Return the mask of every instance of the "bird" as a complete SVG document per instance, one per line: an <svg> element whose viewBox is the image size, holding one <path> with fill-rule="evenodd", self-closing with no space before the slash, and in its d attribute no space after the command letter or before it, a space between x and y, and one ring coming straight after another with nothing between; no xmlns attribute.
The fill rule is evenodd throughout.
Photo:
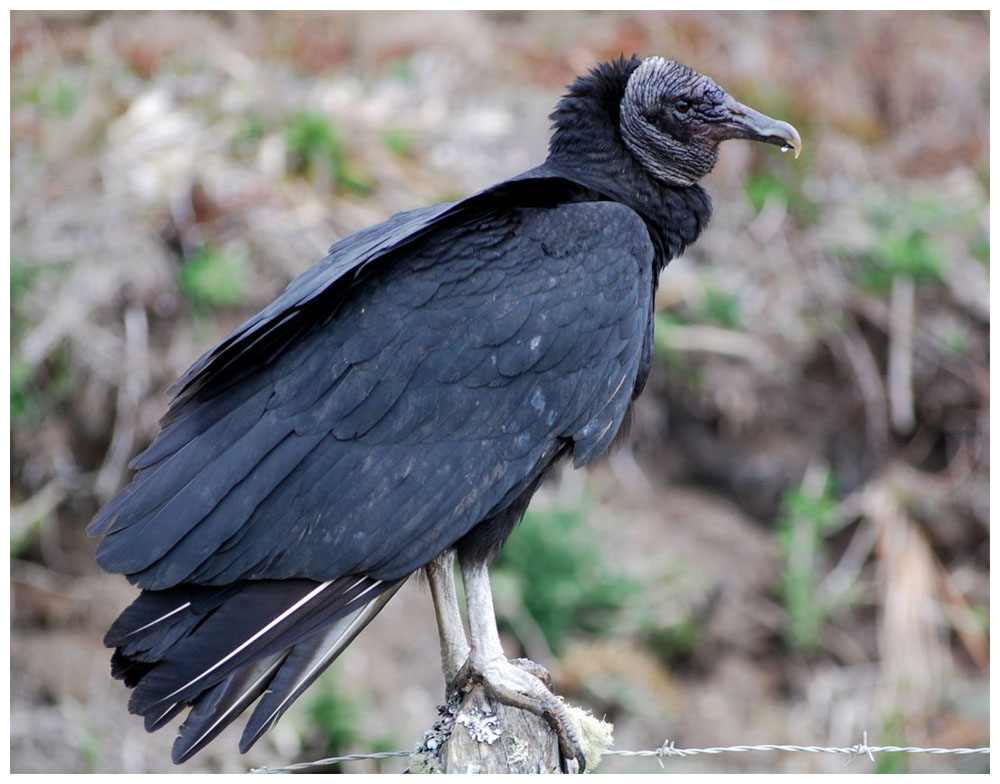
<svg viewBox="0 0 1000 784"><path fill-rule="evenodd" d="M587 762L561 704L532 663L505 658L496 626L487 566L521 519L543 479L562 461L583 468L607 453L628 431L633 404L646 383L653 356L654 295L662 271L706 228L712 204L700 182L715 166L721 141L749 139L801 152L797 129L738 102L712 79L668 58L619 56L578 77L555 106L547 158L541 165L459 201L411 210L344 238L262 310L198 359L171 387L172 398L154 441L132 461L133 481L97 513L87 531L100 538L95 557L102 569L125 576L141 592L106 632L113 676L132 690L128 707L154 732L187 710L171 751L175 764L191 758L255 702L240 742L241 753L251 747L366 626L413 574L425 573L434 607L446 687L476 680L495 698L543 716L557 732L562 758L582 771ZM463 582L469 631L462 622L455 573L456 560Z"/></svg>

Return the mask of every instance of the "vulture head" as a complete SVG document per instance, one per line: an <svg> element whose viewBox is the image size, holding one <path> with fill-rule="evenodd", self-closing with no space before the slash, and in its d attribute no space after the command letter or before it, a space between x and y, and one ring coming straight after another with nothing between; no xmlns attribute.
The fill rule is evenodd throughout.
<svg viewBox="0 0 1000 784"><path fill-rule="evenodd" d="M795 128L787 123L770 118L738 102L710 78L674 61L660 57L647 57L629 75L619 109L620 133L626 148L653 177L668 185L687 186L694 184L711 171L716 162L719 142L729 139L748 139L793 149L797 158L801 148L801 139Z"/></svg>

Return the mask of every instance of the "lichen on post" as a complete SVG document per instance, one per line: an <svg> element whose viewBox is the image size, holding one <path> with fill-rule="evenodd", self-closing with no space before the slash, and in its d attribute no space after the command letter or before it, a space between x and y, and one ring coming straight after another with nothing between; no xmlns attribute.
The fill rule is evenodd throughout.
<svg viewBox="0 0 1000 784"><path fill-rule="evenodd" d="M545 719L531 712L491 699L482 684L475 684L463 692L452 692L447 705L439 708L441 717L428 732L410 759L407 773L480 773L487 774L510 773L550 773L577 772L575 760L567 765L560 753L557 734ZM595 770L603 753L613 745L612 725L597 719L584 710L567 705L568 712L575 724L587 761L587 773Z"/></svg>

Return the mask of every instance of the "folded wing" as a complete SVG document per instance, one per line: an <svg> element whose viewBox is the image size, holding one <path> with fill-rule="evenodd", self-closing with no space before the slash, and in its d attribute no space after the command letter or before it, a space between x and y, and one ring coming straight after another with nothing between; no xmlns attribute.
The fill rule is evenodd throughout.
<svg viewBox="0 0 1000 784"><path fill-rule="evenodd" d="M252 743L366 624L407 577L483 521L496 517L531 489L558 453L571 451L578 466L605 453L625 418L648 346L652 303L652 247L643 222L627 208L607 201L485 212L475 219L436 227L379 262L378 273L360 277L307 323L273 307L242 333L272 334L284 324L295 333L276 353L268 342L225 342L207 356L224 357L228 347L240 346L226 361L209 359L182 379L180 397L159 437L135 462L136 478L94 520L90 531L104 535L96 556L104 569L125 574L145 591L109 632L117 675L135 687L131 707L154 729L191 705L175 755L189 757L265 691L243 739ZM305 298L305 282L286 291Z"/></svg>

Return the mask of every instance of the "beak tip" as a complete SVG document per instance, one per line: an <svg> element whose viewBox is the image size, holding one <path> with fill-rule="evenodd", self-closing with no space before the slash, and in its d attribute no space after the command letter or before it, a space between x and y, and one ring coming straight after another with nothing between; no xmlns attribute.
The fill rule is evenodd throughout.
<svg viewBox="0 0 1000 784"><path fill-rule="evenodd" d="M802 147L802 143L800 135L796 129L792 125L782 122L779 125L782 131L782 135L786 142L786 148L791 148L794 154L794 158L798 159L801 153Z"/></svg>
<svg viewBox="0 0 1000 784"><path fill-rule="evenodd" d="M729 119L719 139L736 138L747 138L780 146L784 152L792 148L796 159L800 156L802 148L800 133L791 124L767 116L729 97Z"/></svg>

